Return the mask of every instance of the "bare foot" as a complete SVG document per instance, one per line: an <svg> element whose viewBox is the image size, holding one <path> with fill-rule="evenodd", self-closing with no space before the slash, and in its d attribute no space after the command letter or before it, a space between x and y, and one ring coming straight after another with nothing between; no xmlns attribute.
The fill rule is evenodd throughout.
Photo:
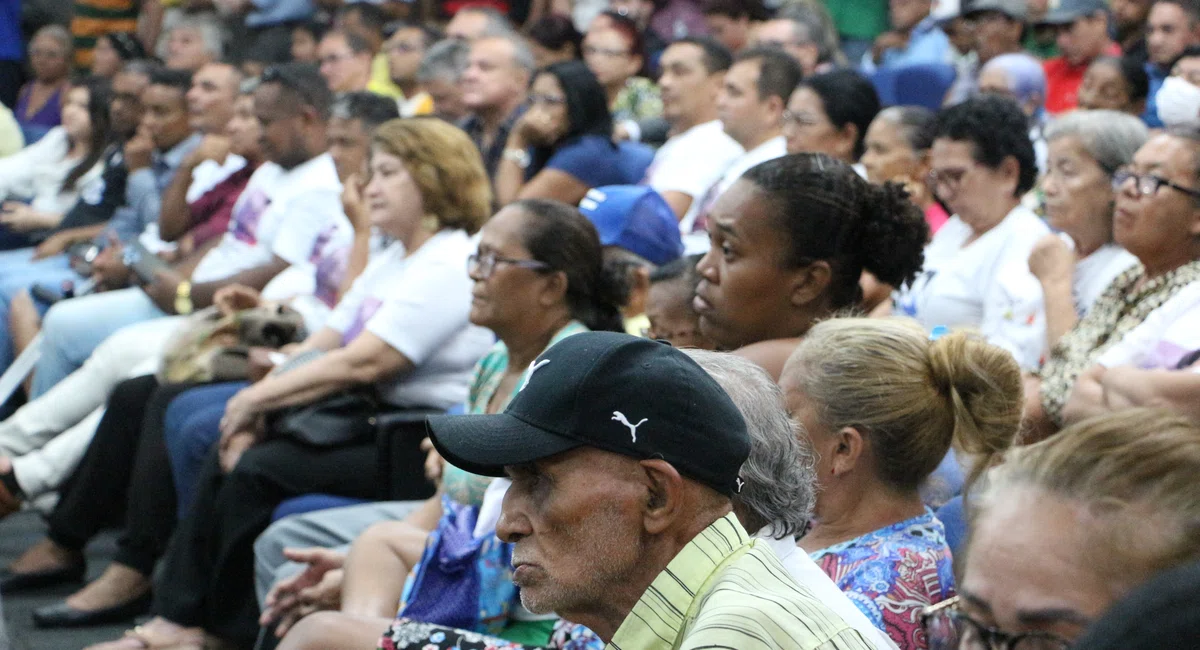
<svg viewBox="0 0 1200 650"><path fill-rule="evenodd" d="M9 566L9 570L15 573L29 573L53 570L77 564L83 560L83 556L81 552L65 548L60 546L46 537L27 550Z"/></svg>
<svg viewBox="0 0 1200 650"><path fill-rule="evenodd" d="M148 577L129 567L113 561L106 569L102 575L68 598L65 603L71 608L82 611L94 611L120 605L132 601L148 592L152 585Z"/></svg>

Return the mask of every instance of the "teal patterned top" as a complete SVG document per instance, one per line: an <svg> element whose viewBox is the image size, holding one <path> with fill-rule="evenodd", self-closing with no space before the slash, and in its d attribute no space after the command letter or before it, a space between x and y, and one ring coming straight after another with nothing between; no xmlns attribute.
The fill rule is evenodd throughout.
<svg viewBox="0 0 1200 650"><path fill-rule="evenodd" d="M502 342L497 342L490 352L480 360L475 369L473 382L470 388L466 408L466 414L485 414L507 370L509 359L506 345ZM444 492L452 499L461 504L478 506L482 504L483 496L492 478L472 474L447 463L443 469L442 485ZM552 337L549 347L569 336L588 331L588 327L577 321L571 321ZM505 408L526 380L523 374L515 390L504 398L501 408Z"/></svg>

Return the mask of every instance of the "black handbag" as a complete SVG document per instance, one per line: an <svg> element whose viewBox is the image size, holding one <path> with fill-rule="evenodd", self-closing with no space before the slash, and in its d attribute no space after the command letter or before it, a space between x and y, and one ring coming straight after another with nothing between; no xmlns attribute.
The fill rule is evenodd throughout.
<svg viewBox="0 0 1200 650"><path fill-rule="evenodd" d="M374 440L377 420L381 410L393 410L387 406L382 407L378 399L366 390L333 395L311 404L284 408L269 415L267 425L270 436L290 438L305 445L316 447L332 447L365 442Z"/></svg>

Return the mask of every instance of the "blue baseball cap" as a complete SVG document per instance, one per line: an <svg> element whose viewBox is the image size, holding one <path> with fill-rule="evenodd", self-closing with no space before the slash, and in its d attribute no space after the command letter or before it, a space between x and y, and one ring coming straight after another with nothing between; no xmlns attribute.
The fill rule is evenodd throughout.
<svg viewBox="0 0 1200 650"><path fill-rule="evenodd" d="M658 193L649 187L630 185L616 185L596 188L589 191L579 205L581 213L590 220L598 231L602 245L619 247L637 255L656 265L663 265L681 257L684 250L677 219L672 209Z"/></svg>

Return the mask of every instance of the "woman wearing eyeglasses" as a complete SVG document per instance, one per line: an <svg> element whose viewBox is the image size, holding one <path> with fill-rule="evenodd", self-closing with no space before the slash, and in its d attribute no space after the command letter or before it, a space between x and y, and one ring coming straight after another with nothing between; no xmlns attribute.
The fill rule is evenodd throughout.
<svg viewBox="0 0 1200 650"><path fill-rule="evenodd" d="M367 500L379 491L377 442L350 431L338 440L321 439L343 419L325 410L320 426L281 427L281 409L321 404L339 397L360 396L334 412L372 415L382 410L447 409L466 398L474 366L494 342L490 332L469 322L471 282L463 270L472 249L470 236L488 217L491 195L480 155L464 131L440 120L406 119L383 123L372 137L369 181L362 196L373 226L396 241L375 258L338 303L324 325L293 351L290 364L235 394L226 404L217 447L198 472L190 509L180 521L155 585L151 610L158 618L111 647L197 647L208 634L240 646L252 646L257 632L258 605L253 591L253 544L282 500L312 491ZM416 477L404 498L427 498L433 488Z"/></svg>
<svg viewBox="0 0 1200 650"><path fill-rule="evenodd" d="M520 389L542 351L566 337L585 331L624 331L618 301L623 290L615 284L618 275L605 271L600 241L593 226L574 208L557 202L535 199L515 202L498 212L481 230L478 252L469 258L467 269L473 284L470 320L493 331L500 340L477 366L466 408L469 414L500 413ZM330 555L313 548L314 558L307 572L277 584L265 600L269 604L262 618L282 637L312 603L321 601L313 592L341 592L339 639L344 647L373 647L396 613L406 578L419 560L431 533L439 526L451 527L443 517L443 495L455 504L478 515L492 478L473 475L444 463L433 453L427 468L440 482L441 492L402 521L385 521L372 509L373 527L344 525L371 506L334 510L302 516L321 530L345 534L325 540L330 547L355 542L348 557L339 557L333 562L318 562ZM530 616L506 617L501 614L488 631L539 646L548 642L553 620L532 620ZM266 532L259 546L271 546L292 524L286 520ZM288 642L313 642L314 628L302 624ZM319 575L344 560L343 581Z"/></svg>
<svg viewBox="0 0 1200 650"><path fill-rule="evenodd" d="M1200 152L1200 136L1190 131L1169 131L1153 137L1135 153L1132 163L1114 174L1112 187L1116 197L1112 239L1135 257L1139 262L1116 277L1097 299L1088 313L1055 344L1037 376L1029 378L1026 388L1026 416L1032 437L1049 435L1066 424L1101 410L1104 402L1103 367L1095 367L1104 353L1123 341L1124 337L1190 284L1200 281L1200 170L1197 166L1197 156ZM1076 404L1071 412L1064 410L1068 400Z"/></svg>
<svg viewBox="0 0 1200 650"><path fill-rule="evenodd" d="M582 48L583 59L604 88L615 127L615 138L637 141L661 141L665 136L652 122L661 118L663 107L659 88L653 81L641 75L647 64L645 39L634 21L621 14L610 11L599 15L589 28L584 38Z"/></svg>
<svg viewBox="0 0 1200 650"><path fill-rule="evenodd" d="M536 74L530 88L528 109L511 131L495 179L497 202L502 206L523 198L542 198L558 200L576 206L591 188L609 185L629 184L640 181L623 170L621 151L612 138L612 120L603 88L583 61L567 61L550 65Z"/></svg>
<svg viewBox="0 0 1200 650"><path fill-rule="evenodd" d="M1146 140L1148 131L1137 117L1114 111L1075 111L1057 119L1046 128L1048 147L1048 166L1041 183L1048 222L1058 233L1045 236L1037 242L1029 259L1029 268L1039 282L1044 298L1047 327L1047 349L1051 348L1091 307L1113 278L1136 262L1135 258L1113 241L1112 217L1115 195L1112 186L1113 173L1130 162L1135 152Z"/></svg>
<svg viewBox="0 0 1200 650"><path fill-rule="evenodd" d="M926 246L923 272L909 289L897 294L896 311L914 318L929 330L939 326L970 328L980 331L988 341L1010 351L1025 370L1037 367L1046 338L1042 299L1027 263L1035 243L1050 230L1032 211L1020 204L1020 199L1034 184L1037 171L1025 116L1013 100L988 94L944 110L937 118L931 150L929 186L954 214Z"/></svg>
<svg viewBox="0 0 1200 650"><path fill-rule="evenodd" d="M956 599L927 611L925 618L931 649L990 650L1065 650L1120 597L1161 571L1200 560L1200 537L1194 528L1200 519L1200 501L1196 497L1196 480L1200 473L1200 431L1192 421L1160 411L1137 409L1080 422L1047 441L1010 450L1004 463L989 473L985 489L977 495L972 531Z"/></svg>

